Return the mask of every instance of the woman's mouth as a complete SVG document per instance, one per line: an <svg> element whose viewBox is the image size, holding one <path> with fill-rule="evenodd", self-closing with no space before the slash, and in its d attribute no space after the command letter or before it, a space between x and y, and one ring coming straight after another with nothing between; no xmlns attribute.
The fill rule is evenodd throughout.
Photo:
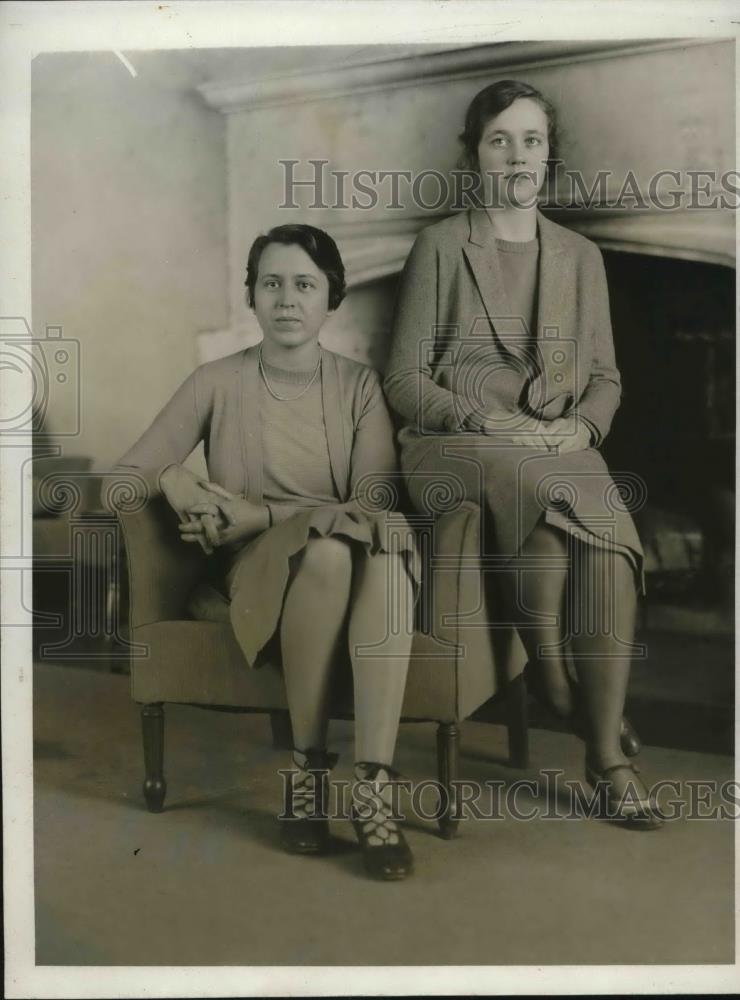
<svg viewBox="0 0 740 1000"><path fill-rule="evenodd" d="M278 316L275 321L281 325L295 325L300 323L300 319L298 317L286 316Z"/></svg>

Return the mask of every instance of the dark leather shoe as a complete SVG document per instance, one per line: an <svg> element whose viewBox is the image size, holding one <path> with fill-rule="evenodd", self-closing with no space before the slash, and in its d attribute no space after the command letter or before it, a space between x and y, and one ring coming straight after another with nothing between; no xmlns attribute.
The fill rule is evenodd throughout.
<svg viewBox="0 0 740 1000"><path fill-rule="evenodd" d="M634 757L638 755L642 748L641 741L637 733L626 718L622 717L620 732L620 743L622 751L627 757Z"/></svg>
<svg viewBox="0 0 740 1000"><path fill-rule="evenodd" d="M365 870L373 878L383 880L402 880L413 872L413 854L392 812L392 780L398 777L398 773L385 765L364 762L356 765L355 772L358 780L354 786L351 819L362 853Z"/></svg>
<svg viewBox="0 0 740 1000"><path fill-rule="evenodd" d="M613 820L621 822L633 829L642 830L654 830L663 827L663 821L650 800L637 798L635 792L637 787L635 781L637 773L632 764L617 764L599 771L586 762L585 775L587 782L595 789L600 789L603 795L604 817Z"/></svg>
<svg viewBox="0 0 740 1000"><path fill-rule="evenodd" d="M285 804L283 814L280 818L280 828L281 844L287 852L299 854L324 854L329 846L329 826L327 813L329 794L328 776L331 769L335 766L338 756L323 749L311 749L306 751L294 751L293 758L295 767L288 775L285 788Z"/></svg>
<svg viewBox="0 0 740 1000"><path fill-rule="evenodd" d="M314 819L280 819L280 838L283 849L289 853L312 855L326 853L329 843L329 825L327 819L318 818Z"/></svg>

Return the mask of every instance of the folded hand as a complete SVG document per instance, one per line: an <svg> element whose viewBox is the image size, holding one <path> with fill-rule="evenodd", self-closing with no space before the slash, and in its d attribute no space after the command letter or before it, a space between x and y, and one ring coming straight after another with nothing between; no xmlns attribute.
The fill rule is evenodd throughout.
<svg viewBox="0 0 740 1000"><path fill-rule="evenodd" d="M587 425L573 416L564 417L549 421L526 417L520 417L513 428L507 429L501 427L501 413L491 414L492 420L488 426L484 426L484 433L503 443L547 451L556 451L561 454L587 449L591 444L591 435ZM495 428L497 422L500 429Z"/></svg>
<svg viewBox="0 0 740 1000"><path fill-rule="evenodd" d="M188 514L199 519L195 522L181 523L180 528L181 536L184 541L197 541L205 533L209 543L216 547L238 546L266 529L269 525L269 513L267 507L255 504L226 490L218 484L202 481L200 485L209 492L209 500L197 503L188 508Z"/></svg>
<svg viewBox="0 0 740 1000"><path fill-rule="evenodd" d="M482 425L483 433L504 444L512 444L540 450L551 450L553 446L548 437L550 426L549 422L511 413L503 414L497 411L487 415L489 420ZM516 421L512 420L516 415ZM507 423L512 425L507 427Z"/></svg>
<svg viewBox="0 0 740 1000"><path fill-rule="evenodd" d="M201 516L190 512L194 506L207 502L211 499L211 494L204 486L199 477L189 470L174 463L161 474L160 481L162 492L179 517L181 527L187 524L191 529L191 536L187 539L197 542L207 554L211 553L218 538L218 533L222 516L216 507Z"/></svg>
<svg viewBox="0 0 740 1000"><path fill-rule="evenodd" d="M586 449L591 446L591 434L587 425L575 416L569 416L550 421L546 433L546 437L550 445L557 448L559 454L565 454Z"/></svg>

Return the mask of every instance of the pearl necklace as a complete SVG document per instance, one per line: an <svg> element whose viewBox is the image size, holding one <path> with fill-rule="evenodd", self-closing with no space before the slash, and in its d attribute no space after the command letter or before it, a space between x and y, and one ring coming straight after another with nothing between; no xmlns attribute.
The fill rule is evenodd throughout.
<svg viewBox="0 0 740 1000"><path fill-rule="evenodd" d="M262 347L260 344L259 357L259 367L262 378L267 389L271 396L279 401L293 401L302 397L309 389L317 378L321 368L322 356L320 351L316 367L310 379L297 395L291 396L283 396L277 393L270 384L265 371L262 356Z"/></svg>

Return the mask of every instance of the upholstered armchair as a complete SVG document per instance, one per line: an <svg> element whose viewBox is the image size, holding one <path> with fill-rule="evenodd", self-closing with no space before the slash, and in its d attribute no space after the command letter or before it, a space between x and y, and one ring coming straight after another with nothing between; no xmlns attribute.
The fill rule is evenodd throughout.
<svg viewBox="0 0 740 1000"><path fill-rule="evenodd" d="M132 512L119 511L128 563L132 696L141 705L145 764L144 796L150 812L162 810L167 789L163 771L164 707L166 702L270 713L274 745L284 748L292 745L284 686L277 662L253 671L247 667L228 621L197 620L188 610L194 590L204 577L206 557L198 546L181 543L174 514L161 496ZM420 541L425 571L401 721L435 721L437 725L437 770L442 793L439 812L439 831L449 839L457 830L454 787L458 766L459 724L499 692L506 698L510 761L519 767L527 764L526 698L521 673L525 660L523 648L513 633L486 628L479 551L480 512L476 506L464 502L454 510L441 514ZM352 716L351 682L338 689L332 718Z"/></svg>

